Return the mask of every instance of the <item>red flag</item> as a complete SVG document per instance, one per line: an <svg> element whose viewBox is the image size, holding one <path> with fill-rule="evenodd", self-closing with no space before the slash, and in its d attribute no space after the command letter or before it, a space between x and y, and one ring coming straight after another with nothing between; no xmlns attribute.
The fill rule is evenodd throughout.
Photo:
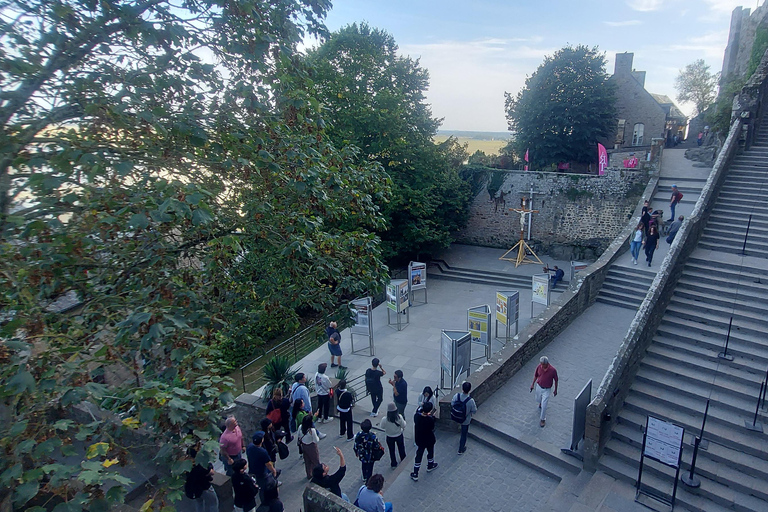
<svg viewBox="0 0 768 512"><path fill-rule="evenodd" d="M524 158L525 162L529 162L529 151L527 148L526 151ZM528 171L528 165L525 165L524 168L524 170Z"/></svg>
<svg viewBox="0 0 768 512"><path fill-rule="evenodd" d="M608 157L606 149L602 144L598 143L599 171L599 175L603 175L604 171L608 164Z"/></svg>

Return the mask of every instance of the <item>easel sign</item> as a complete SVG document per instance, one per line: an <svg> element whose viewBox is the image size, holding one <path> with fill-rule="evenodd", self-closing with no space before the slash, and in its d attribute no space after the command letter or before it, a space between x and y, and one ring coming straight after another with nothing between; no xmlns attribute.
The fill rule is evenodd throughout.
<svg viewBox="0 0 768 512"><path fill-rule="evenodd" d="M651 416L647 416L642 448L639 471L636 486L636 494L635 501L645 505L641 500L641 496L646 496L670 507L671 511L674 507L681 463L682 446L684 435L684 428ZM675 469L676 473L674 479L672 496L670 501L651 488L644 487L641 482L645 457Z"/></svg>
<svg viewBox="0 0 768 512"><path fill-rule="evenodd" d="M415 291L420 290L424 290L424 301L418 304L424 304L428 303L427 296L427 265L423 263L411 261L408 267L408 276L410 299L411 305L415 305Z"/></svg>
<svg viewBox="0 0 768 512"><path fill-rule="evenodd" d="M533 318L534 307L533 304L538 303L546 306L550 306L550 277L548 273L543 274L536 274L532 276L532 288L531 311L531 318Z"/></svg>
<svg viewBox="0 0 768 512"><path fill-rule="evenodd" d="M511 331L512 324L516 325L514 335L517 335L519 330L519 291L496 291L495 323L496 339L505 343L512 338ZM504 327L504 337L499 337L499 323Z"/></svg>

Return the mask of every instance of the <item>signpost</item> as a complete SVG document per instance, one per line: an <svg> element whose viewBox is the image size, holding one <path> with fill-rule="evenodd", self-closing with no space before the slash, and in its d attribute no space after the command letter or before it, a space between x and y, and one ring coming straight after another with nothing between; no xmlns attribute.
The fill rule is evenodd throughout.
<svg viewBox="0 0 768 512"><path fill-rule="evenodd" d="M409 303L408 280L404 279L391 280L386 289L387 311L388 326L396 325L397 330L399 331L409 324ZM394 311L396 318L396 322L392 322L391 315ZM405 316L405 322L402 322L401 316Z"/></svg>
<svg viewBox="0 0 768 512"><path fill-rule="evenodd" d="M355 349L355 335L368 337L368 355L375 356L373 332L372 311L372 298L368 297L352 300L349 305L352 320L353 324L350 328L352 351L353 354L358 353L365 350L365 348Z"/></svg>
<svg viewBox="0 0 768 512"><path fill-rule="evenodd" d="M583 461L583 455L578 452L578 446L585 436L586 424L586 412L588 406L591 401L592 380L590 379L582 389L578 395L574 400L572 431L571 443L569 448L561 448L562 452L575 457Z"/></svg>
<svg viewBox="0 0 768 512"><path fill-rule="evenodd" d="M464 372L469 377L471 360L471 333L464 331L442 330L441 341L441 372L440 387L446 389L452 389L458 382L458 380ZM449 377L449 381L447 387L445 384L445 377Z"/></svg>
<svg viewBox="0 0 768 512"><path fill-rule="evenodd" d="M512 338L511 331L512 324L515 325L515 335L517 335L519 330L519 291L496 291L495 323L496 339L505 343ZM505 331L503 337L499 337L499 324L503 325Z"/></svg>
<svg viewBox="0 0 768 512"><path fill-rule="evenodd" d="M484 355L477 359L483 358L487 361L491 355L491 344L492 342L490 334L491 312L490 306L486 305L474 307L467 309L467 328L471 335L472 343L483 345L484 349Z"/></svg>
<svg viewBox="0 0 768 512"><path fill-rule="evenodd" d="M408 268L408 275L410 299L412 305L416 305L415 298L415 291L420 290L424 290L424 301L419 304L424 304L428 303L427 294L427 265L424 263L410 261Z"/></svg>
<svg viewBox="0 0 768 512"><path fill-rule="evenodd" d="M542 274L534 274L532 277L532 291L531 314L531 318L533 318L534 307L533 304L538 303L546 306L550 306L550 278L548 273Z"/></svg>
<svg viewBox="0 0 768 512"><path fill-rule="evenodd" d="M639 498L643 495L665 504L673 509L675 501L681 463L684 428L651 416L647 416L646 426L643 439L639 471L637 480L635 501L640 502ZM645 457L670 467L675 468L676 472L674 479L671 501L652 489L643 487L641 482Z"/></svg>
<svg viewBox="0 0 768 512"><path fill-rule="evenodd" d="M590 264L585 262L571 261L570 264L570 281L573 281L576 273L587 268Z"/></svg>

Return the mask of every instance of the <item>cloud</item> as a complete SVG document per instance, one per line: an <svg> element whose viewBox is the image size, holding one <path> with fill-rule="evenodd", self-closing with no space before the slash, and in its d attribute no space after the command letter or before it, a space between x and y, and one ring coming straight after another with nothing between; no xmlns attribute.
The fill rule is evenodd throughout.
<svg viewBox="0 0 768 512"><path fill-rule="evenodd" d="M620 27L640 25L643 23L639 20L628 20L624 21L604 21L603 23L611 27Z"/></svg>
<svg viewBox="0 0 768 512"><path fill-rule="evenodd" d="M631 0L626 2L628 6L632 9L636 11L645 12L655 11L660 9L664 3L664 0Z"/></svg>
<svg viewBox="0 0 768 512"><path fill-rule="evenodd" d="M701 36L688 38L682 43L669 45L666 49L677 51L686 51L695 52L702 57L708 57L715 60L722 58L724 50L724 43L728 37L728 31L717 31L705 34Z"/></svg>
<svg viewBox="0 0 768 512"><path fill-rule="evenodd" d="M742 0L703 0L703 3L707 5L712 11L717 11L721 13L730 13L734 9L739 6L750 7L746 1Z"/></svg>

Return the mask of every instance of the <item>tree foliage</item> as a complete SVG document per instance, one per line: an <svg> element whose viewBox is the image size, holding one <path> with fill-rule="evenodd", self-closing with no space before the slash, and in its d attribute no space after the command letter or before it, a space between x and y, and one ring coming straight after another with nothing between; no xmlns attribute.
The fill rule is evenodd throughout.
<svg viewBox="0 0 768 512"><path fill-rule="evenodd" d="M17 0L4 2L0 17L0 325L0 502L10 497L16 509L106 510L122 499L127 480L120 469L132 464L163 464L155 498L146 507L160 509L179 496L183 473L193 462L177 462L186 446L203 443L197 462L211 460L216 449L218 411L231 399L229 382L212 365L221 339L246 344L295 324L301 311L327 309L341 300L379 287L385 274L377 231L384 226L378 205L389 200L389 183L380 166L363 159L356 148L334 145L324 133L320 105L308 90L308 72L295 49L305 33L325 34L322 18L331 4L324 0L195 0L178 4L157 0ZM84 423L75 411L90 407L97 415Z"/></svg>
<svg viewBox="0 0 768 512"><path fill-rule="evenodd" d="M715 100L720 73L710 73L710 67L706 65L703 59L699 59L688 65L682 70L680 70L675 82L675 87L678 91L677 100L681 102L690 102L694 104L694 116L706 110Z"/></svg>
<svg viewBox="0 0 768 512"><path fill-rule="evenodd" d="M615 88L605 73L606 60L603 54L598 53L598 49L581 45L564 47L545 59L532 76L528 77L524 88L514 97L509 93L505 93L505 108L510 130L514 132L514 145L518 155L524 155L528 149L531 166L535 168L561 162L589 163L596 160L596 140L612 136L615 130Z"/></svg>
<svg viewBox="0 0 768 512"><path fill-rule="evenodd" d="M392 179L393 192L391 201L381 205L388 223L387 229L380 231L385 247L385 255L391 259L403 259L450 244L450 234L465 223L468 215L469 187L458 177L458 168L467 157L466 151L453 137L438 146L432 140L441 121L433 117L424 97L429 81L427 71L419 66L419 61L398 55L398 46L390 34L362 23L347 26L334 33L318 48L309 52L308 57L315 70L315 82L318 93L328 111L329 133L336 144L351 143L361 148L361 156L380 163Z"/></svg>

